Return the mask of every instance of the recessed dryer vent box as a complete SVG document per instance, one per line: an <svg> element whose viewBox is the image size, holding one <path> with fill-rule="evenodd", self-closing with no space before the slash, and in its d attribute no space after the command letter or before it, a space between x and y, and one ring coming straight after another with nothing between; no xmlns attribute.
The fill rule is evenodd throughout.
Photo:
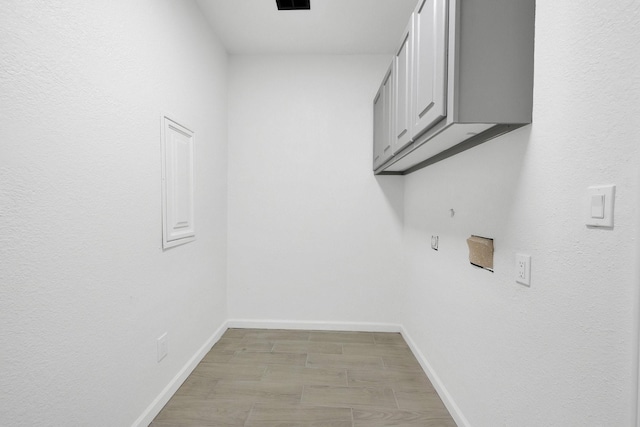
<svg viewBox="0 0 640 427"><path fill-rule="evenodd" d="M494 252L493 239L473 235L466 240L469 248L469 260L471 264L488 270L493 272L493 254Z"/></svg>
<svg viewBox="0 0 640 427"><path fill-rule="evenodd" d="M276 0L278 10L310 10L310 0Z"/></svg>

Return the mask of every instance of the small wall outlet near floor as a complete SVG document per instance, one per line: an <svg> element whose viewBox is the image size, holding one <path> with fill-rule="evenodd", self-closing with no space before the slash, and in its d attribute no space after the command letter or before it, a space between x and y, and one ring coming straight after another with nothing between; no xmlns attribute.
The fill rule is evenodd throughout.
<svg viewBox="0 0 640 427"><path fill-rule="evenodd" d="M523 254L516 254L516 282L526 286L530 286L531 264L531 256Z"/></svg>
<svg viewBox="0 0 640 427"><path fill-rule="evenodd" d="M167 333L162 334L157 340L157 361L159 362L167 356L168 352L168 344Z"/></svg>

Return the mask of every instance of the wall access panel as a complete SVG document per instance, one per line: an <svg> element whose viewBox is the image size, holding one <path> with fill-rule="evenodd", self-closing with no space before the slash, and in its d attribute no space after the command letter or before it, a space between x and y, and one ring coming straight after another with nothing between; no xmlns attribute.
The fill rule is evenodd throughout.
<svg viewBox="0 0 640 427"><path fill-rule="evenodd" d="M164 115L162 121L162 173L163 217L163 248L168 248L195 240L194 213L194 178L193 174L194 156L194 133L190 130Z"/></svg>

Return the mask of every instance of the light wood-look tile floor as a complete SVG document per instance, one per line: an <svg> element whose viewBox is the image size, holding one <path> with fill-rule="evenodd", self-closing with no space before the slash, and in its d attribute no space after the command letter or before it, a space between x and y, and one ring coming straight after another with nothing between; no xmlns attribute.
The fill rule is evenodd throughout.
<svg viewBox="0 0 640 427"><path fill-rule="evenodd" d="M152 427L202 426L287 427L377 427L386 426L455 427L456 425L400 334L392 333L337 332L284 330L229 329L196 368L151 424Z"/></svg>

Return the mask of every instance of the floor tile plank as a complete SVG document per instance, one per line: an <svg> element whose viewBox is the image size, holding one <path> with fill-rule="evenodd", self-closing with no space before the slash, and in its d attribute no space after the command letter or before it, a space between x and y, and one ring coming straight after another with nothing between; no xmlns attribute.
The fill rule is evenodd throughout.
<svg viewBox="0 0 640 427"><path fill-rule="evenodd" d="M210 394L217 383L218 380L207 376L190 375L179 388L176 394L180 396L187 396L204 399Z"/></svg>
<svg viewBox="0 0 640 427"><path fill-rule="evenodd" d="M235 351L231 352L227 351L222 351L212 350L202 359L201 363L224 363L229 362L234 355L235 355Z"/></svg>
<svg viewBox="0 0 640 427"><path fill-rule="evenodd" d="M423 412L400 410L353 410L354 426L370 427L395 426L441 426L439 425L455 427L455 423L451 424L446 424L447 421L454 422L447 418L436 418L431 414L427 412Z"/></svg>
<svg viewBox="0 0 640 427"><path fill-rule="evenodd" d="M177 396L171 399L156 418L153 422L162 423L172 423L191 426L241 426L246 420L253 405L252 403L242 403L236 402L219 405L213 404L210 400L188 397Z"/></svg>
<svg viewBox="0 0 640 427"><path fill-rule="evenodd" d="M309 367L330 368L361 368L382 369L384 365L381 358L376 356L347 355L325 354L309 354L305 365Z"/></svg>
<svg viewBox="0 0 640 427"><path fill-rule="evenodd" d="M251 352L237 352L229 361L230 364L267 365L277 364L288 365L293 365L304 366L306 362L307 356L306 354L294 353L273 353Z"/></svg>
<svg viewBox="0 0 640 427"><path fill-rule="evenodd" d="M350 408L327 407L319 407L310 408L297 406L276 408L261 404L257 404L253 409L246 423L246 427L257 426L262 426L270 424L281 425L284 423L295 423L291 425L308 425L308 423L324 423L321 425L343 425L346 421L350 427L352 423L352 412ZM327 424L331 422L336 424Z"/></svg>
<svg viewBox="0 0 640 427"><path fill-rule="evenodd" d="M423 389L435 392L430 381L424 372L401 370L390 368L386 368L382 370L362 369L347 369L348 386L355 386L385 385L391 387L395 387L399 386L407 388Z"/></svg>
<svg viewBox="0 0 640 427"><path fill-rule="evenodd" d="M308 341L276 341L272 351L275 352L296 353L300 353L339 354L343 354L343 345L338 343L320 342L313 342L306 340Z"/></svg>
<svg viewBox="0 0 640 427"><path fill-rule="evenodd" d="M223 333L222 339L227 339L231 338L238 339L244 338L248 333L260 332L261 330L257 329L233 328L228 328L224 334Z"/></svg>
<svg viewBox="0 0 640 427"><path fill-rule="evenodd" d="M391 357L407 357L414 358L413 354L409 348L405 346L395 345L367 344L343 344L343 354L360 355L382 356Z"/></svg>
<svg viewBox="0 0 640 427"><path fill-rule="evenodd" d="M228 400L245 403L268 402L274 403L275 402L288 406L300 403L303 386L295 384L265 383L258 381L236 381L220 380L209 397L214 400Z"/></svg>
<svg viewBox="0 0 640 427"><path fill-rule="evenodd" d="M400 333L374 333L374 339L376 344L397 345L403 346L407 346L406 342Z"/></svg>
<svg viewBox="0 0 640 427"><path fill-rule="evenodd" d="M243 365L235 365L227 363L200 363L192 373L190 377L204 377L213 380L225 380L248 381L257 381L261 379L266 369L266 366L255 365L251 366Z"/></svg>
<svg viewBox="0 0 640 427"><path fill-rule="evenodd" d="M311 331L309 337L310 341L322 342L345 343L375 344L373 333L367 332L340 332L318 331Z"/></svg>
<svg viewBox="0 0 640 427"><path fill-rule="evenodd" d="M406 356L382 356L382 359L386 368L390 368L402 370L407 370L412 371L423 372L422 368L421 366L413 355Z"/></svg>
<svg viewBox="0 0 640 427"><path fill-rule="evenodd" d="M296 366L270 365L267 368L262 380L264 382L287 383L291 384L322 385L347 386L347 377L345 369L331 369L315 368Z"/></svg>
<svg viewBox="0 0 640 427"><path fill-rule="evenodd" d="M399 408L405 410L427 412L432 415L433 418L444 418L449 416L449 413L437 393L422 389L396 389L395 394Z"/></svg>
<svg viewBox="0 0 640 427"><path fill-rule="evenodd" d="M353 424L351 420L347 421L341 420L343 421L310 421L306 422L296 421L292 422L282 421L267 421L256 423L248 423L244 425L247 427L353 427Z"/></svg>
<svg viewBox="0 0 640 427"><path fill-rule="evenodd" d="M309 339L310 332L302 330L254 330L245 334L244 339L259 339L263 340L284 341L301 341Z"/></svg>
<svg viewBox="0 0 640 427"><path fill-rule="evenodd" d="M274 345L274 341L265 340L249 339L222 338L213 346L212 350L222 352L250 351L259 352L257 351L270 352Z"/></svg>
<svg viewBox="0 0 640 427"><path fill-rule="evenodd" d="M304 386L302 401L302 405L312 406L346 407L350 408L369 409L379 408L398 409L393 392L392 388L374 387L345 387L323 386Z"/></svg>

